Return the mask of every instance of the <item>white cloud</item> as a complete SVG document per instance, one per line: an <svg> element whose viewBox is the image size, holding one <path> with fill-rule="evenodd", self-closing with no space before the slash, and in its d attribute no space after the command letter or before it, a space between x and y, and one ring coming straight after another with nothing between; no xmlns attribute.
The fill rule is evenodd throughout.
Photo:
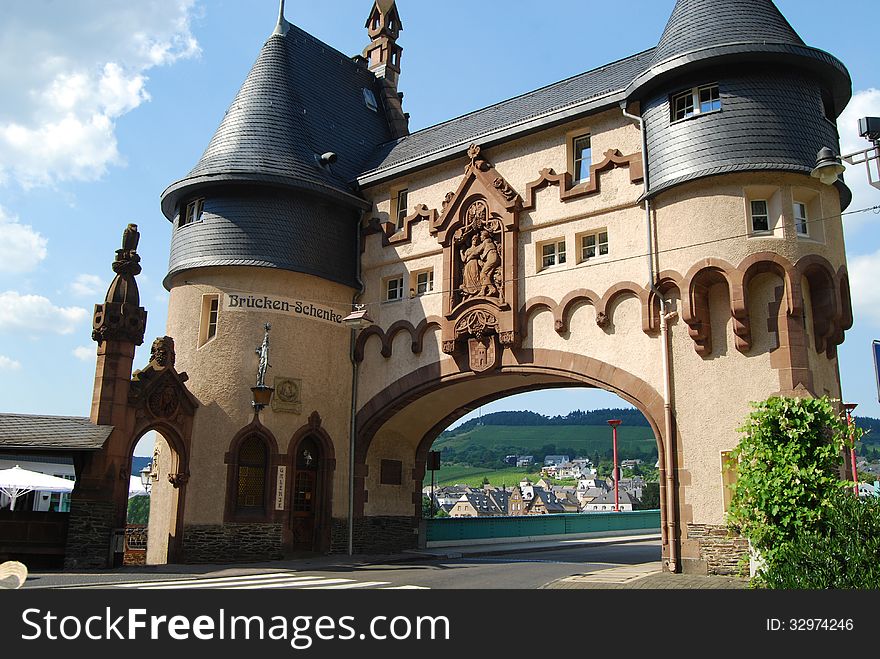
<svg viewBox="0 0 880 659"><path fill-rule="evenodd" d="M880 90L872 88L854 93L851 101L837 121L840 136L842 153L847 154L867 149L871 146L870 142L858 135L858 119L868 116L880 116ZM869 185L864 163L859 165L847 165L845 180L853 193L853 202L848 209L855 210L880 205L880 190ZM847 229L854 230L876 220L875 214L869 212L843 216Z"/></svg>
<svg viewBox="0 0 880 659"><path fill-rule="evenodd" d="M94 346L80 346L74 349L72 353L76 358L82 361L87 362L93 360L96 356L96 350Z"/></svg>
<svg viewBox="0 0 880 659"><path fill-rule="evenodd" d="M189 28L195 0L141 0L137 2L109 3L104 0L79 0L75 2L34 1L9 3L0 26L0 89L4 89L0 118L0 182L11 177L27 188L63 180L95 180L112 165L121 163L115 132L115 120L149 100L147 70L199 54L199 46Z"/></svg>
<svg viewBox="0 0 880 659"><path fill-rule="evenodd" d="M28 335L44 332L50 332L60 334L70 334L84 321L88 318L89 314L85 309L77 307L57 307L47 298L36 295L22 295L14 291L0 292L0 331L19 331Z"/></svg>
<svg viewBox="0 0 880 659"><path fill-rule="evenodd" d="M0 356L0 371L5 370L18 370L21 368L21 364L19 362L1 355Z"/></svg>
<svg viewBox="0 0 880 659"><path fill-rule="evenodd" d="M109 284L100 277L95 275L85 274L79 274L70 285L70 289L73 294L77 296L86 297L95 296L105 292L106 288Z"/></svg>
<svg viewBox="0 0 880 659"><path fill-rule="evenodd" d="M47 255L47 240L30 226L21 224L18 218L10 215L0 205L0 272L20 273L29 271L36 267Z"/></svg>
<svg viewBox="0 0 880 659"><path fill-rule="evenodd" d="M848 258L848 270L851 286L854 315L857 321L865 320L873 326L880 327L880 288L877 284L880 279L880 249L872 254L852 257Z"/></svg>

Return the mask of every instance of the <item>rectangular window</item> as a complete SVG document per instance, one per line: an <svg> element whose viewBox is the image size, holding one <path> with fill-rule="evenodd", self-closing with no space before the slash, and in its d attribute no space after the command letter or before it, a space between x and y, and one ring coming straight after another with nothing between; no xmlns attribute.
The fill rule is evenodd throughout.
<svg viewBox="0 0 880 659"><path fill-rule="evenodd" d="M609 254L609 243L607 230L581 236L581 262L597 256L604 256Z"/></svg>
<svg viewBox="0 0 880 659"><path fill-rule="evenodd" d="M433 270L416 273L416 280L415 291L416 295L423 295L432 292L434 287L434 277Z"/></svg>
<svg viewBox="0 0 880 659"><path fill-rule="evenodd" d="M673 121L678 121L693 116L694 112L693 92L689 90L673 97L672 104L672 117Z"/></svg>
<svg viewBox="0 0 880 659"><path fill-rule="evenodd" d="M800 236L809 236L808 222L807 205L800 202L794 202L794 220L797 233Z"/></svg>
<svg viewBox="0 0 880 659"><path fill-rule="evenodd" d="M702 87L698 89L699 103L700 113L705 113L720 110L721 108L720 91L717 85Z"/></svg>
<svg viewBox="0 0 880 659"><path fill-rule="evenodd" d="M574 184L589 180L590 176L591 156L591 135L587 134L574 138L572 143L573 165Z"/></svg>
<svg viewBox="0 0 880 659"><path fill-rule="evenodd" d="M216 337L217 333L219 310L219 295L204 295L202 299L202 310L199 333L199 338L198 347L201 347Z"/></svg>
<svg viewBox="0 0 880 659"><path fill-rule="evenodd" d="M180 226L191 224L191 223L200 221L204 207L204 198L190 201L187 205L183 214L181 215Z"/></svg>
<svg viewBox="0 0 880 659"><path fill-rule="evenodd" d="M751 214L752 231L756 232L766 232L770 230L768 204L767 200L753 200L750 202Z"/></svg>
<svg viewBox="0 0 880 659"><path fill-rule="evenodd" d="M541 247L542 269L550 267L559 264L564 264L566 260L565 241L554 241L554 242L543 244Z"/></svg>
<svg viewBox="0 0 880 659"><path fill-rule="evenodd" d="M407 215L408 201L408 189L402 189L397 193L395 209L395 214L396 228L398 231L404 228L404 221Z"/></svg>
<svg viewBox="0 0 880 659"><path fill-rule="evenodd" d="M397 277L386 280L385 297L385 301L395 301L403 298L404 285L403 284L403 277Z"/></svg>
<svg viewBox="0 0 880 659"><path fill-rule="evenodd" d="M671 121L676 122L701 114L709 113L721 110L721 103L720 90L718 84L710 84L683 91L671 97L670 101Z"/></svg>

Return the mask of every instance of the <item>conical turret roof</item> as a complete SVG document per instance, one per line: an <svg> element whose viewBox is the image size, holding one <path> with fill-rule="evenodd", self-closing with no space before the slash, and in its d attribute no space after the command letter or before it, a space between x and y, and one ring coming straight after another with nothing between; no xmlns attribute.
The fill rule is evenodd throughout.
<svg viewBox="0 0 880 659"><path fill-rule="evenodd" d="M198 188L223 183L264 184L308 190L357 205L363 205L350 185L375 147L391 138L382 106L370 108L367 97L380 98L376 77L364 66L285 21L281 17L279 26L266 42L245 81L197 165L185 177L168 188L163 195L162 211L171 220L180 200ZM336 153L338 160L328 167L320 164L317 157L328 152Z"/></svg>
<svg viewBox="0 0 880 659"><path fill-rule="evenodd" d="M807 46L771 0L678 0L652 57L649 67L630 84L627 93L628 100L637 100L672 78L692 70L722 64L773 63L811 70L824 80L831 92L835 112L841 112L851 96L851 80L844 64L826 52Z"/></svg>
<svg viewBox="0 0 880 659"><path fill-rule="evenodd" d="M678 0L661 38L655 50L652 66L678 55L699 49L726 44L752 42L796 45L801 46L805 44L771 0Z"/></svg>

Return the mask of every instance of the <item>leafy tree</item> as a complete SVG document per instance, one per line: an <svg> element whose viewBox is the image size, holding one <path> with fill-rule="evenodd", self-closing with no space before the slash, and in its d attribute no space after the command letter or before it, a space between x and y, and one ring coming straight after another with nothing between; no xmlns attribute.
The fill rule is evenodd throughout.
<svg viewBox="0 0 880 659"><path fill-rule="evenodd" d="M791 541L781 547L773 564L759 576L761 585L776 589L876 589L880 587L880 498L860 500L849 492L836 492L830 499L825 516L815 528L798 530Z"/></svg>
<svg viewBox="0 0 880 659"><path fill-rule="evenodd" d="M739 431L745 434L731 457L737 463L738 477L735 483L729 511L729 522L759 550L768 568L772 568L783 546L798 534L815 528L829 508L831 496L842 488L838 470L847 435L845 423L835 411L827 397L819 399L802 399L773 397L755 406L746 425Z"/></svg>
<svg viewBox="0 0 880 659"><path fill-rule="evenodd" d="M642 493L642 497L636 507L638 510L655 510L660 508L660 487L659 482L647 482L643 488Z"/></svg>
<svg viewBox="0 0 880 659"><path fill-rule="evenodd" d="M150 500L150 496L135 496L128 499L127 520L127 524L147 525L149 520Z"/></svg>

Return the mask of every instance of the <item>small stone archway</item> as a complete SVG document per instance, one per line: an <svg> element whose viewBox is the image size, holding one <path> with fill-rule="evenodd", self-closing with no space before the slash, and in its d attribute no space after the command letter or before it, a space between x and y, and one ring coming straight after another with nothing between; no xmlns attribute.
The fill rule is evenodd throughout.
<svg viewBox="0 0 880 659"><path fill-rule="evenodd" d="M518 349L511 354L506 352L504 362L493 371L479 375L453 370L442 372L439 364L432 364L414 371L380 392L364 404L357 416L358 433L355 454L355 543L366 534L364 529L381 527L385 534L397 534L398 546L415 547L416 532L421 512L421 484L425 473L427 454L433 441L445 427L477 406L514 394L543 389L577 386L599 388L616 394L639 409L648 421L657 442L660 471L661 521L663 556L668 557L671 542L680 543L682 522L677 518L678 492L671 513L667 506L666 490L670 483L677 489L679 484L674 472L668 479L665 456L670 449L673 457L673 471L677 472L679 462L676 449L664 435L665 408L663 398L652 386L628 372L587 356L544 349ZM413 467L405 476L402 486L411 488L411 505L405 512L412 517L408 526L401 506L399 516L384 518L369 515L369 502L382 494L370 492L385 485L374 472L390 459ZM405 426L411 430L411 442L401 443L403 436L396 426ZM394 437L392 441L376 442L384 434ZM412 421L417 418L424 420L418 426Z"/></svg>
<svg viewBox="0 0 880 659"><path fill-rule="evenodd" d="M122 550L120 537L126 521L131 458L138 441L148 432L155 430L162 435L171 450L153 468L153 487L151 495L165 501L165 515L156 517L157 536L163 540L151 553L148 547L148 561L165 563L179 560L186 487L189 477L189 458L193 419L199 403L185 386L187 375L176 371L173 338L161 337L153 341L149 365L123 380L117 376L115 386L104 397L99 386L95 393L99 415L114 427L103 448L77 465L77 486L72 495L69 531L64 564L69 568L100 568L113 566ZM124 368L125 361L113 360L115 368ZM155 516L151 509L151 524Z"/></svg>

